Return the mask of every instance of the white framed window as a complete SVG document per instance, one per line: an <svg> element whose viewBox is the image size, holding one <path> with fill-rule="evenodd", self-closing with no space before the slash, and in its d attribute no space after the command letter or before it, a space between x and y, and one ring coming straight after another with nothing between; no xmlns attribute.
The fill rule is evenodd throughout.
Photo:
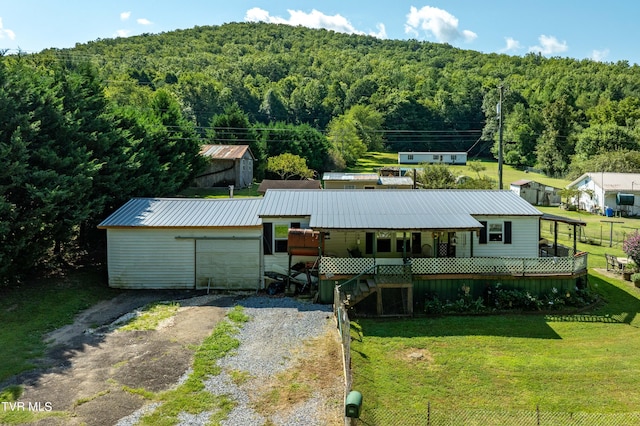
<svg viewBox="0 0 640 426"><path fill-rule="evenodd" d="M414 155L412 154L408 154L407 157L408 160L414 160Z"/></svg>
<svg viewBox="0 0 640 426"><path fill-rule="evenodd" d="M457 158L457 156L455 155L451 155L451 162L456 162Z"/></svg>
<svg viewBox="0 0 640 426"><path fill-rule="evenodd" d="M356 189L355 185L350 184L348 185L344 185L343 188L348 190L352 189Z"/></svg>
<svg viewBox="0 0 640 426"><path fill-rule="evenodd" d="M489 223L488 226L489 226L488 233L488 240L494 242L499 242L503 241L503 223Z"/></svg>

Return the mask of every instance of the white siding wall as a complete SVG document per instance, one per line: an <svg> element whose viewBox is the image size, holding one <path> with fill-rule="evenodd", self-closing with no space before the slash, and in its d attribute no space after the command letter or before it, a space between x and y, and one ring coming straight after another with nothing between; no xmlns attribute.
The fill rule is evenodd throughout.
<svg viewBox="0 0 640 426"><path fill-rule="evenodd" d="M447 164L466 164L467 160L467 154L464 152L461 153L457 152L446 153L426 152L402 152L398 154L398 160L399 164L423 164L421 163L434 164L438 163Z"/></svg>
<svg viewBox="0 0 640 426"><path fill-rule="evenodd" d="M491 217L473 216L479 221L487 221L488 224L508 221L512 222L512 244L504 244L504 242L497 242L489 241L485 244L479 244L479 237L474 234L473 251L474 257L538 257L539 237L539 218L535 216L531 217Z"/></svg>
<svg viewBox="0 0 640 426"><path fill-rule="evenodd" d="M226 272L230 275L228 283L248 282L246 288L255 289L261 276L259 265L260 253L260 240L261 230L257 228L245 228L243 229L204 229L192 230L170 229L107 229L108 249L108 264L109 286L119 288L191 289L195 287L196 273L196 243L194 239L175 238L179 237L256 237L255 240L246 241L247 250L253 247L253 253L249 255L251 265L236 268L232 267L242 262L233 251L226 251L229 267ZM223 248L226 240L204 240L215 241ZM240 288L236 285L229 288Z"/></svg>

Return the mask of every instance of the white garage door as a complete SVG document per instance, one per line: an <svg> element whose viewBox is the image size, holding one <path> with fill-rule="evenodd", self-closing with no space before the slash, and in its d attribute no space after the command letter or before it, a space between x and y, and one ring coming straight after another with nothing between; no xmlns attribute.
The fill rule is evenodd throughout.
<svg viewBox="0 0 640 426"><path fill-rule="evenodd" d="M210 281L212 289L248 289L253 290L258 288L260 275L260 240L256 239L216 239L214 240L196 240L196 282L198 288L206 288Z"/></svg>

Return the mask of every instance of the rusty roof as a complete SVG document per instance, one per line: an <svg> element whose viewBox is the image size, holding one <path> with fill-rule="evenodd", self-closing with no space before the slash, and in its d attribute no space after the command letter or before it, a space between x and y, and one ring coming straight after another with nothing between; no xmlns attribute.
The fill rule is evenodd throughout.
<svg viewBox="0 0 640 426"><path fill-rule="evenodd" d="M247 152L255 159L252 154L250 150L248 145L203 145L199 154L214 159L239 159L243 157Z"/></svg>

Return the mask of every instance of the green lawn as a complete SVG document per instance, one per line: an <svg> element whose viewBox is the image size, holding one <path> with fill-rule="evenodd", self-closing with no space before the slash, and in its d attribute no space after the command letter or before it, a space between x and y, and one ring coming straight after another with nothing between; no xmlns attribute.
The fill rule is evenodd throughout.
<svg viewBox="0 0 640 426"><path fill-rule="evenodd" d="M522 410L535 412L537 406L543 412L627 413L640 411L640 390L637 385L640 374L640 320L638 316L640 291L627 282L604 277L594 273L589 276L590 286L601 294L608 302L602 306L578 315L541 315L457 316L438 318L425 318L389 321L360 319L352 326L352 363L354 375L354 388L363 393L365 410L374 424L386 424L378 414L392 412L396 419L413 419L424 416L428 402L435 409L470 413L474 410L486 410L491 413ZM482 417L477 424L492 424ZM422 355L421 359L414 359L416 354ZM476 424L470 420L461 424Z"/></svg>
<svg viewBox="0 0 640 426"><path fill-rule="evenodd" d="M397 153L368 152L363 157L359 159L356 165L348 170L350 172L356 172L361 173L368 172L372 172L381 167L388 166L408 168L420 168L420 165L399 165L397 162ZM503 189L509 189L510 183L522 179L533 180L542 184L559 188L564 188L571 181L563 179L550 178L542 174L522 171L507 165L503 165ZM485 168L479 175L485 175L492 179L495 183L495 187L497 190L499 181L498 164L496 161L478 160ZM450 165L449 167L455 175L466 175L472 177L477 177L476 173L470 170L468 165ZM476 161L471 158L470 161Z"/></svg>
<svg viewBox="0 0 640 426"><path fill-rule="evenodd" d="M34 367L34 359L42 355L46 347L42 339L44 334L72 321L76 314L101 300L113 297L118 294L117 290L108 288L105 273L92 270L71 272L66 277L58 278L42 279L9 289L0 289L0 344L0 382L11 376L30 369Z"/></svg>

